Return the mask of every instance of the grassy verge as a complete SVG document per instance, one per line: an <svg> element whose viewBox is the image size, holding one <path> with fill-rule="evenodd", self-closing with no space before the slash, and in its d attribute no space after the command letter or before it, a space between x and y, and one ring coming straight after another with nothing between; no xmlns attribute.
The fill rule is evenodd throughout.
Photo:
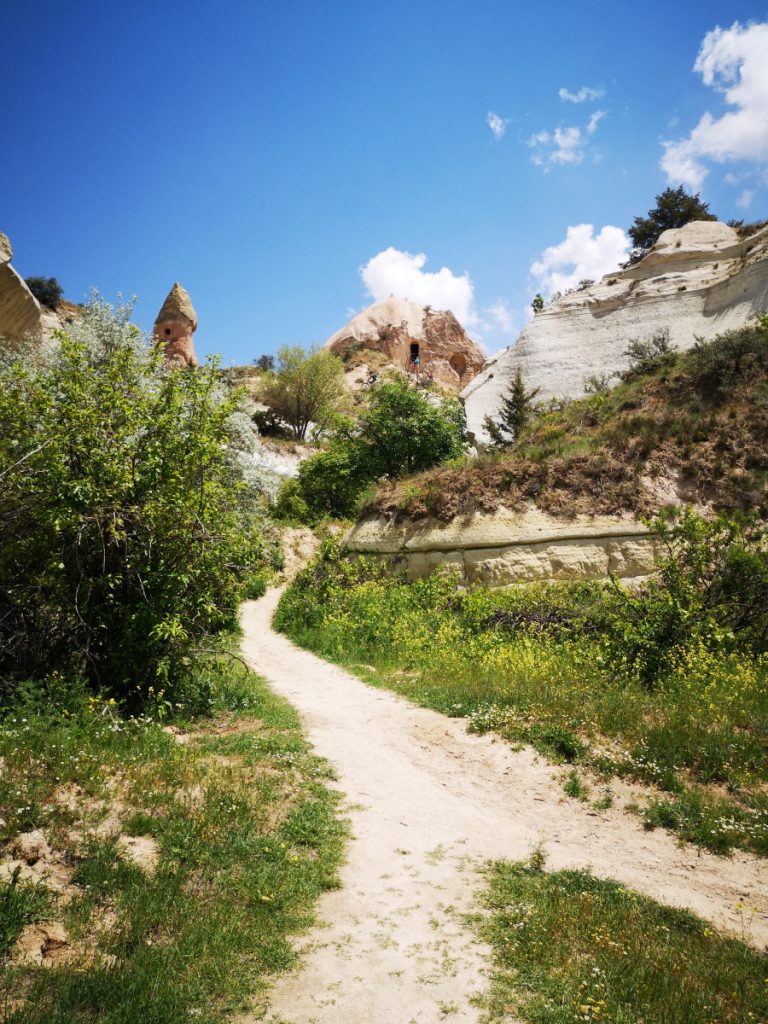
<svg viewBox="0 0 768 1024"><path fill-rule="evenodd" d="M0 799L6 875L0 886L0 953L3 975L0 1019L6 1024L129 1024L180 1024L192 1020L215 1024L248 1007L257 1007L270 975L293 964L291 936L308 928L318 894L335 886L346 830L336 816L336 797L327 787L329 767L309 753L295 712L255 676L220 668L210 717L168 730L144 717L122 718L111 702L53 691L22 696L0 724ZM22 929L42 920L64 927L65 940L43 948L42 965L21 962L13 952ZM50 848L35 864L8 865L18 834L41 829ZM134 849L149 851L149 860L138 864Z"/></svg>
<svg viewBox="0 0 768 1024"><path fill-rule="evenodd" d="M275 623L301 645L345 665L366 679L452 716L465 716L477 732L493 730L510 741L531 743L549 758L587 766L607 777L622 775L653 787L653 798L643 812L647 827L669 827L688 840L722 853L737 847L768 856L768 744L768 659L735 650L715 652L698 642L672 653L652 686L618 658L613 637L591 631L591 624L613 602L620 606L624 598L593 585L457 590L454 580L439 575L411 584L389 577L376 565L329 556L298 578L283 597Z"/></svg>
<svg viewBox="0 0 768 1024"><path fill-rule="evenodd" d="M768 1019L768 957L739 941L719 936L694 914L663 906L614 882L600 880L581 870L546 873L529 864L501 862L492 865L486 903L489 915L480 923L484 938L493 946L494 960L489 1011L490 1021L517 1019L543 1024L627 1024L642 1021L646 1024L715 1024L719 1022L756 1022Z"/></svg>

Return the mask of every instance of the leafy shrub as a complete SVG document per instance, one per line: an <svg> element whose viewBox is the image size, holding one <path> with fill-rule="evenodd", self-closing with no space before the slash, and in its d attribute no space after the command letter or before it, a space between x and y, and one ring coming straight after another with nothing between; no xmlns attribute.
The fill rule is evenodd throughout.
<svg viewBox="0 0 768 1024"><path fill-rule="evenodd" d="M698 340L695 346L687 355L686 362L703 397L720 401L738 383L745 381L757 373L764 374L768 369L768 314L763 314L756 324L725 332L709 341Z"/></svg>
<svg viewBox="0 0 768 1024"><path fill-rule="evenodd" d="M326 515L348 518L357 514L365 489L373 482L385 477L392 479L428 468L460 455L462 451L465 426L463 407L456 400L444 400L436 406L398 376L381 382L369 390L367 404L356 424L347 419L339 419L327 450L302 462L299 471L299 492L309 511L310 520Z"/></svg>
<svg viewBox="0 0 768 1024"><path fill-rule="evenodd" d="M55 277L31 276L25 279L28 287L36 299L42 304L54 310L56 309L63 296L63 290Z"/></svg>
<svg viewBox="0 0 768 1024"><path fill-rule="evenodd" d="M631 339L624 354L629 360L629 367L618 375L625 382L656 371L662 366L671 363L674 357L675 348L670 341L669 328L662 328L650 336L644 339Z"/></svg>
<svg viewBox="0 0 768 1024"><path fill-rule="evenodd" d="M219 388L216 366L167 370L160 354L129 322L130 308L112 309L95 299L71 334L61 334L58 350L29 365L18 359L0 368L0 674L6 680L44 676L52 672L78 675L123 697L177 685L194 650L211 634L233 623L243 586L261 560L264 548L255 522L239 502L248 492L231 444L239 394Z"/></svg>

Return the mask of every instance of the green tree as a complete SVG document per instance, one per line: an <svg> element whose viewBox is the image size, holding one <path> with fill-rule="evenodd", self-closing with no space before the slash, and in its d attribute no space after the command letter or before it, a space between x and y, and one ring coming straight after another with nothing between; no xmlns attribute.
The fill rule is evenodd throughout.
<svg viewBox="0 0 768 1024"><path fill-rule="evenodd" d="M424 470L461 454L466 424L463 406L457 399L445 399L435 404L412 387L399 375L384 381L370 391L367 406L359 420L356 439L361 449L360 456L366 477L371 480L385 476L395 478Z"/></svg>
<svg viewBox="0 0 768 1024"><path fill-rule="evenodd" d="M543 311L545 304L543 296L538 292L532 301L531 305L534 313L538 313Z"/></svg>
<svg viewBox="0 0 768 1024"><path fill-rule="evenodd" d="M507 391L502 400L496 420L487 415L484 422L484 428L489 435L493 446L502 449L510 447L519 436L524 428L530 420L533 411L534 401L540 389L527 390L521 368L517 366Z"/></svg>
<svg viewBox="0 0 768 1024"><path fill-rule="evenodd" d="M384 477L393 479L426 469L460 454L463 448L465 421L463 406L456 400L448 399L435 404L421 394L398 375L383 381L369 391L366 406L356 423L348 418L339 422L330 440L327 450L303 462L299 470L299 487L301 495L313 515L354 516L365 487Z"/></svg>
<svg viewBox="0 0 768 1024"><path fill-rule="evenodd" d="M56 309L63 296L63 290L55 277L31 276L25 279L27 286L38 301L44 305L54 310Z"/></svg>
<svg viewBox="0 0 768 1024"><path fill-rule="evenodd" d="M260 386L260 395L262 400L280 420L287 424L297 440L304 440L310 424L325 426L339 407L345 392L344 369L341 360L327 350L305 350L299 346L283 346L278 351L279 366L277 371L266 373Z"/></svg>
<svg viewBox="0 0 768 1024"><path fill-rule="evenodd" d="M637 216L628 231L633 247L626 266L637 263L648 253L663 232L669 229L680 228L693 220L717 220L716 216L709 212L709 205L701 200L699 192L692 196L682 185L676 189L668 188L656 196L656 206L648 212L646 217Z"/></svg>
<svg viewBox="0 0 768 1024"><path fill-rule="evenodd" d="M247 492L239 462L232 450L233 420L240 401L239 393L221 388L219 370L211 364L195 369L165 369L161 354L130 322L130 307L113 312L104 302L93 301L69 334L60 333L58 348L25 363L20 357L0 364L0 639L0 680L41 678L53 672L83 676L89 683L128 698L165 688L167 696L187 678L190 655L212 634L235 621L237 605L262 556L261 535L240 499Z"/></svg>

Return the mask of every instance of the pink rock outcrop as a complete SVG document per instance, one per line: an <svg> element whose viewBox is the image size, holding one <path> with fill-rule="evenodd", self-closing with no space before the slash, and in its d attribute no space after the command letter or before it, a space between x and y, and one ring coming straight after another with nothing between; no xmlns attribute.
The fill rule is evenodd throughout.
<svg viewBox="0 0 768 1024"><path fill-rule="evenodd" d="M484 366L485 356L477 344L473 341L450 311L439 311L402 299L391 297L374 304L355 316L350 322L327 341L324 346L339 354L351 349L360 348L382 352L397 366L405 370L412 369L412 357L418 355L420 373L431 372L435 380L454 389L465 387Z"/></svg>
<svg viewBox="0 0 768 1024"><path fill-rule="evenodd" d="M158 344L162 347L166 361L170 366L198 366L198 361L194 346L193 335L198 325L198 318L189 295L178 281L173 286L161 308L154 325L153 334Z"/></svg>

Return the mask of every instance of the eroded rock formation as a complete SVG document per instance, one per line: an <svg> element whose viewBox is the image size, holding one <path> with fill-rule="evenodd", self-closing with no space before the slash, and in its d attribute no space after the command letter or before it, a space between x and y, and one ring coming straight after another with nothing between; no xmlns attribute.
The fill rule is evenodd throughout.
<svg viewBox="0 0 768 1024"><path fill-rule="evenodd" d="M619 372L628 364L624 352L632 338L645 338L666 327L672 341L680 350L693 346L697 337L710 338L725 330L746 325L756 313L768 309L768 226L743 240L731 226L718 222L693 221L684 227L664 232L651 252L638 265L607 275L599 282L550 304L525 327L515 344L491 361L463 392L470 430L481 433L484 416L495 414L516 367L520 365L528 385L540 387L540 398L579 396L584 393L584 379L590 375Z"/></svg>
<svg viewBox="0 0 768 1024"><path fill-rule="evenodd" d="M197 316L189 295L178 281L173 286L162 306L154 325L153 334L158 343L162 346L167 364L175 366L198 366L198 361L194 347L193 335L198 325Z"/></svg>
<svg viewBox="0 0 768 1024"><path fill-rule="evenodd" d="M13 253L10 241L6 235L0 233L0 339L13 344L21 341L27 337L40 337L44 331L44 315L40 305L29 289L25 282L11 265Z"/></svg>
<svg viewBox="0 0 768 1024"><path fill-rule="evenodd" d="M436 381L455 389L463 387L473 379L485 363L485 357L481 349L469 336L450 311L435 311L407 300L391 297L372 305L355 316L350 322L327 341L324 346L339 354L351 349L360 348L382 352L396 366L404 370L410 369L412 356L418 355L420 372L425 373L429 370Z"/></svg>
<svg viewBox="0 0 768 1024"><path fill-rule="evenodd" d="M637 583L653 571L656 542L645 525L630 516L599 516L579 515L566 518L554 517L532 506L516 511L502 508L492 514L478 513L446 523L427 519L389 518L377 515L364 516L347 534L344 543L350 551L383 559L395 571L404 571L409 580L426 577L438 566L444 565L458 572L462 584L482 583L492 586L544 580L585 580L606 578L611 575L630 583Z"/></svg>

